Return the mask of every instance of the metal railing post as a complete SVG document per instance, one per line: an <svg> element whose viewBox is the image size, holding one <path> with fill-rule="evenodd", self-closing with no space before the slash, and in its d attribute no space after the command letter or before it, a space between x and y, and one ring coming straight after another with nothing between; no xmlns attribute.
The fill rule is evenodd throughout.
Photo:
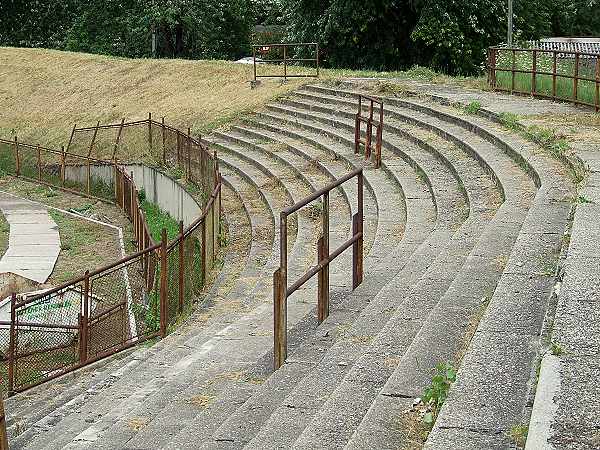
<svg viewBox="0 0 600 450"><path fill-rule="evenodd" d="M152 125L152 114L150 111L148 114L148 141L149 155L152 155L153 151L153 146Z"/></svg>
<svg viewBox="0 0 600 450"><path fill-rule="evenodd" d="M89 291L90 287L89 278L89 271L86 271L84 281L84 291L80 326L80 355L80 364L84 364L87 360L88 356L88 336L89 328L88 330L89 318Z"/></svg>
<svg viewBox="0 0 600 450"><path fill-rule="evenodd" d="M284 71L284 81L287 81L287 47L284 43L283 48L283 53Z"/></svg>
<svg viewBox="0 0 600 450"><path fill-rule="evenodd" d="M516 66L515 68L516 62L516 50L512 48L512 66L511 71L512 75L511 84L511 94L514 92L515 88L515 72Z"/></svg>
<svg viewBox="0 0 600 450"><path fill-rule="evenodd" d="M321 323L329 316L329 264L327 262L319 272L318 283L318 322ZM329 193L327 192L323 194L322 223L322 236L318 241L318 264L321 264L329 258Z"/></svg>
<svg viewBox="0 0 600 450"><path fill-rule="evenodd" d="M9 450L7 434L5 413L3 399L0 394L0 450Z"/></svg>
<svg viewBox="0 0 600 450"><path fill-rule="evenodd" d="M167 299L167 275L168 271L167 256L167 240L166 229L163 228L161 236L161 243L160 252L161 262L160 273L161 277L160 282L160 298L159 302L160 306L160 333L162 338L166 337L167 333L168 310Z"/></svg>
<svg viewBox="0 0 600 450"><path fill-rule="evenodd" d="M256 47L253 46L253 74L254 80L256 83L257 79L257 75L256 56Z"/></svg>
<svg viewBox="0 0 600 450"><path fill-rule="evenodd" d="M600 57L599 55L596 59L595 80L595 108L596 112L600 111Z"/></svg>
<svg viewBox="0 0 600 450"><path fill-rule="evenodd" d="M281 269L277 269L273 274L274 296L274 370L279 369L285 362L287 355L287 321L286 317L287 315L285 303L286 303L286 297L282 283Z"/></svg>
<svg viewBox="0 0 600 450"><path fill-rule="evenodd" d="M537 91L536 87L536 83L537 61L537 50L534 49L532 53L532 71L531 78L532 76L531 85L531 96L535 96Z"/></svg>
<svg viewBox="0 0 600 450"><path fill-rule="evenodd" d="M161 123L162 143L162 156L163 164L166 165L166 134L165 123L165 119L164 115L161 119Z"/></svg>
<svg viewBox="0 0 600 450"><path fill-rule="evenodd" d="M553 51L553 62L552 83L552 96L553 100L556 100L557 82L557 51Z"/></svg>
<svg viewBox="0 0 600 450"><path fill-rule="evenodd" d="M319 47L319 43L316 43L316 64L317 74L317 78L319 78L320 74L320 64Z"/></svg>
<svg viewBox="0 0 600 450"><path fill-rule="evenodd" d="M65 173L66 169L65 162L66 157L65 152L65 147L61 145L61 187L64 187L65 183L65 178L66 174Z"/></svg>
<svg viewBox="0 0 600 450"><path fill-rule="evenodd" d="M355 289L363 282L363 244L364 240L362 236L353 244L353 289ZM358 174L357 181L357 189L358 205L357 212L353 217L353 221L352 225L353 229L353 236L363 232L363 193L364 185L363 174L362 171Z"/></svg>
<svg viewBox="0 0 600 450"><path fill-rule="evenodd" d="M184 278L185 268L184 253L185 249L184 240L184 230L183 221L179 221L179 231L180 235L179 242L179 301L179 311L180 315L183 311L184 305Z"/></svg>
<svg viewBox="0 0 600 450"><path fill-rule="evenodd" d="M37 162L38 176L38 180L42 180L41 158L41 148L39 144L37 146Z"/></svg>
<svg viewBox="0 0 600 450"><path fill-rule="evenodd" d="M578 51L576 54L575 52L575 62L573 78L573 95L574 103L577 104L578 100L578 91L579 69L579 63L580 55Z"/></svg>
<svg viewBox="0 0 600 450"><path fill-rule="evenodd" d="M201 236L202 240L201 245L201 256L202 266L203 286L206 282L208 277L208 266L207 262L206 243L206 217L202 219L201 226Z"/></svg>
<svg viewBox="0 0 600 450"><path fill-rule="evenodd" d="M355 147L354 152L355 154L359 154L360 150L360 141L361 127L362 105L362 97L360 94L358 97L359 102L358 105L358 111L356 116L355 125Z"/></svg>
<svg viewBox="0 0 600 450"><path fill-rule="evenodd" d="M20 163L19 150L18 139L16 135L14 139L15 153L16 172L16 176L20 176Z"/></svg>
<svg viewBox="0 0 600 450"><path fill-rule="evenodd" d="M11 293L10 332L9 339L8 372L8 382L7 391L8 395L14 395L14 384L15 374L16 358L15 358L17 349L16 344L17 335L16 332L16 293Z"/></svg>

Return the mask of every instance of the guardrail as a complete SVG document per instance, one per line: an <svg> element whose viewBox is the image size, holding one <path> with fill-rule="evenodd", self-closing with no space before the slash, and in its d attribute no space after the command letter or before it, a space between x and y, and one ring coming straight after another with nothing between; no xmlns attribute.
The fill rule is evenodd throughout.
<svg viewBox="0 0 600 450"><path fill-rule="evenodd" d="M287 43L285 44L275 44L253 45L253 74L255 83L260 78L284 78L285 81L289 78L318 78L320 70L319 47L319 43ZM257 67L257 52L261 58L260 63L271 64L283 64L283 73L271 74L259 74ZM296 47L304 47L308 49L314 48L315 58L301 58L289 57L290 49ZM289 68L290 62L293 67L298 67L297 63L306 64L315 64L315 73L290 73Z"/></svg>
<svg viewBox="0 0 600 450"><path fill-rule="evenodd" d="M329 316L329 264L351 246L353 247L352 282L353 290L362 283L363 277L363 173L361 167L342 177L295 204L280 212L280 267L273 273L274 287L274 366L275 370L283 365L287 356L287 298L306 283L309 279L318 274L318 320L320 324ZM288 288L287 217L316 200L322 198L322 234L317 243L318 264L312 267ZM357 211L352 220L352 237L331 253L329 243L329 191L356 177L357 179Z"/></svg>
<svg viewBox="0 0 600 450"><path fill-rule="evenodd" d="M371 159L373 127L376 127L376 137L374 157L374 164L375 168L380 168L381 164L381 156L382 136L384 120L384 111L383 100L372 97L366 95L358 94L358 111L355 120L355 153L360 154L360 145L364 145L364 156L366 161ZM362 108L363 99L369 101L368 112L368 116L363 116L363 106ZM379 121L374 120L374 105L378 105L379 111ZM366 124L366 132L365 139L362 139L361 126L362 122Z"/></svg>
<svg viewBox="0 0 600 450"><path fill-rule="evenodd" d="M518 48L490 47L488 51L487 65L488 71L488 83L493 90L527 95L555 100L562 100L571 102L575 104L594 107L596 111L600 111L600 54L574 51Z"/></svg>

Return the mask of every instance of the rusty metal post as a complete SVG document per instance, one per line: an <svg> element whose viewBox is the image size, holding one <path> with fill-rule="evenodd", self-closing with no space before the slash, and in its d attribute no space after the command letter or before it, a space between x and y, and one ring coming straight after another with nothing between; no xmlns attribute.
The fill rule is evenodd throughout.
<svg viewBox="0 0 600 450"><path fill-rule="evenodd" d="M113 162L114 178L114 189L115 201L116 205L119 205L118 190L118 172L116 162L113 158L112 164Z"/></svg>
<svg viewBox="0 0 600 450"><path fill-rule="evenodd" d="M178 130L176 133L177 157L177 161L178 167L179 169L181 165L181 153L180 146L181 148L180 137L180 133Z"/></svg>
<svg viewBox="0 0 600 450"><path fill-rule="evenodd" d="M39 144L37 146L37 160L38 176L38 180L42 181L42 177L41 158L41 148Z"/></svg>
<svg viewBox="0 0 600 450"><path fill-rule="evenodd" d="M353 245L353 289L355 289L362 283L363 277L363 251L364 239L362 235ZM355 236L359 233L363 234L363 191L364 183L362 170L357 177L357 187L358 207L358 211L353 217L353 236Z"/></svg>
<svg viewBox="0 0 600 450"><path fill-rule="evenodd" d="M167 254L167 240L166 229L163 228L161 236L161 245L160 250L161 264L160 277L161 275L160 284L160 333L162 338L166 337L167 333L168 312L167 297L167 275L168 271Z"/></svg>
<svg viewBox="0 0 600 450"><path fill-rule="evenodd" d="M274 370L279 369L285 362L287 355L287 331L286 333L287 324L286 297L283 289L281 275L281 269L277 269L273 274L274 296Z"/></svg>
<svg viewBox="0 0 600 450"><path fill-rule="evenodd" d="M274 365L275 369L281 367L287 358L287 215L282 211L280 214L280 266L276 272L276 279L274 287L275 322L274 335Z"/></svg>
<svg viewBox="0 0 600 450"><path fill-rule="evenodd" d="M595 108L596 112L600 111L600 57L599 55L596 59L595 81Z"/></svg>
<svg viewBox="0 0 600 450"><path fill-rule="evenodd" d="M15 368L16 364L16 358L15 358L17 350L16 343L17 336L16 329L16 292L11 294L10 332L9 339L8 372L8 383L7 390L8 395L13 395L14 391Z"/></svg>
<svg viewBox="0 0 600 450"><path fill-rule="evenodd" d="M376 154L375 169L380 168L381 164L382 154L381 156L382 142L382 136L384 120L384 105L382 99L380 106L380 110L379 125L377 129Z"/></svg>
<svg viewBox="0 0 600 450"><path fill-rule="evenodd" d="M319 47L319 43L316 43L316 62L317 74L317 78L319 78L320 74L320 64Z"/></svg>
<svg viewBox="0 0 600 450"><path fill-rule="evenodd" d="M152 114L150 111L148 114L148 141L149 155L152 155L153 149L153 145L152 126Z"/></svg>
<svg viewBox="0 0 600 450"><path fill-rule="evenodd" d="M186 148L186 166L184 170L186 171L186 177L187 181L191 181L191 158L190 154L191 148L191 128L188 127L188 133L186 143L187 143Z"/></svg>
<svg viewBox="0 0 600 450"><path fill-rule="evenodd" d="M515 79L516 51L515 49L512 49L512 66L511 71L512 75L511 86L511 94L514 92L515 88Z"/></svg>
<svg viewBox="0 0 600 450"><path fill-rule="evenodd" d="M255 83L257 80L257 76L256 57L256 47L253 46L253 78Z"/></svg>
<svg viewBox="0 0 600 450"><path fill-rule="evenodd" d="M7 434L6 427L6 422L4 406L2 395L0 395L0 450L9 450Z"/></svg>
<svg viewBox="0 0 600 450"><path fill-rule="evenodd" d="M531 96L535 96L537 91L536 86L537 61L537 50L534 49L532 53L532 71L531 78L532 76L531 85Z"/></svg>
<svg viewBox="0 0 600 450"><path fill-rule="evenodd" d="M16 135L14 139L15 153L16 172L16 176L20 176L20 165L19 148L18 139Z"/></svg>
<svg viewBox="0 0 600 450"><path fill-rule="evenodd" d="M180 315L183 311L184 305L184 282L185 264L184 253L185 249L184 240L184 230L183 221L179 221L179 231L180 235L179 242L179 301L179 311Z"/></svg>
<svg viewBox="0 0 600 450"><path fill-rule="evenodd" d="M579 70L579 64L580 56L579 52L575 52L575 62L573 80L573 95L574 103L577 104L578 100L578 92Z"/></svg>
<svg viewBox="0 0 600 450"><path fill-rule="evenodd" d="M361 126L362 104L362 97L359 93L358 100L358 111L356 116L355 125L355 147L354 152L355 154L359 154L360 150L360 136Z"/></svg>
<svg viewBox="0 0 600 450"><path fill-rule="evenodd" d="M66 174L65 173L66 169L65 162L66 157L65 152L65 147L61 145L61 186L64 187L65 183L65 178Z"/></svg>
<svg viewBox="0 0 600 450"><path fill-rule="evenodd" d="M201 258L202 264L203 286L207 282L208 274L208 267L206 255L206 218L203 218L201 224L201 236L202 240L201 245Z"/></svg>
<svg viewBox="0 0 600 450"><path fill-rule="evenodd" d="M122 118L120 126L118 131L113 150L112 158L110 159L115 160L116 158L116 152L117 152L121 137L123 128L124 128L125 118Z"/></svg>
<svg viewBox="0 0 600 450"><path fill-rule="evenodd" d="M161 119L162 140L162 150L163 150L162 154L163 164L167 165L166 164L166 134L165 123L165 119L164 115Z"/></svg>
<svg viewBox="0 0 600 450"><path fill-rule="evenodd" d="M318 320L320 324L328 317L329 313L329 263L326 263L324 267L319 271L318 284ZM322 236L319 240L318 245L318 263L320 264L329 257L329 193L327 192L323 194L322 217Z"/></svg>
<svg viewBox="0 0 600 450"><path fill-rule="evenodd" d="M130 193L129 191L130 197L130 211L129 216L135 226L134 213L134 205L135 193L134 178L134 174L132 170L130 173Z"/></svg>
<svg viewBox="0 0 600 450"><path fill-rule="evenodd" d="M84 281L84 289L82 301L83 303L82 308L80 330L80 364L84 364L87 360L88 356L89 328L88 329L89 321L89 290L90 286L89 279L89 271L86 271Z"/></svg>
<svg viewBox="0 0 600 450"><path fill-rule="evenodd" d="M284 71L284 81L287 81L287 47L284 43L283 48L283 53Z"/></svg>
<svg viewBox="0 0 600 450"><path fill-rule="evenodd" d="M492 50L492 86L494 90L497 88L497 79L496 68L497 54L498 50L494 47Z"/></svg>
<svg viewBox="0 0 600 450"><path fill-rule="evenodd" d="M373 125L372 119L369 119L367 123L366 137L366 141L365 152L364 157L365 161L369 160L371 156L372 133L372 129ZM372 108L372 103L371 106Z"/></svg>
<svg viewBox="0 0 600 450"><path fill-rule="evenodd" d="M552 84L552 94L553 100L556 100L557 82L557 51L553 51L553 63Z"/></svg>
<svg viewBox="0 0 600 450"><path fill-rule="evenodd" d="M70 138L68 142L66 150L69 152L72 142L76 129L77 125L76 122L73 127L72 132L70 136Z"/></svg>

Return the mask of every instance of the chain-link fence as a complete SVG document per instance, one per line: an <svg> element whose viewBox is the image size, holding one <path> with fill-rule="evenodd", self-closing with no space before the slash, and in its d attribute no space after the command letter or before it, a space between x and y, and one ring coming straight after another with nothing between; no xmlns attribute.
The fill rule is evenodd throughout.
<svg viewBox="0 0 600 450"><path fill-rule="evenodd" d="M196 297L204 287L210 270L214 266L219 246L221 203L221 182L216 155L209 152L206 144L180 131L150 119L143 121L85 128L74 128L67 150L56 150L0 139L0 167L5 173L88 196L113 202L131 219L138 252L103 268L96 269L58 287L37 294L21 296L12 295L10 302L11 320L0 322L0 388L7 393L19 392L145 340L166 335L168 327L173 325L190 310ZM152 239L144 213L140 206L140 194L132 178L120 164L124 155L136 152L181 173L187 180L196 184L202 195L202 213L186 230L181 223L179 235L169 244L164 229L161 242L157 243Z"/></svg>

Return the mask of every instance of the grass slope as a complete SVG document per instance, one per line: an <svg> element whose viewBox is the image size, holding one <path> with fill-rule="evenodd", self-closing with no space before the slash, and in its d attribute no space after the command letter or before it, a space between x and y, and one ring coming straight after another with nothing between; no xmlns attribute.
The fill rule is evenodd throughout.
<svg viewBox="0 0 600 450"><path fill-rule="evenodd" d="M58 148L67 143L74 123L83 126L94 125L99 120L103 123L117 122L124 118L131 120L147 118L148 112L153 112L155 119L165 115L168 124L184 129L191 125L193 135L204 133L249 112L313 79L293 79L283 86L278 79L264 79L260 88L251 91L249 81L252 77L253 66L223 61L198 61L167 59L132 59L50 50L0 47L0 96L2 103L0 110L0 137L8 139L16 133L21 141ZM414 78L441 83L460 82L422 68L416 68L405 72L384 72L337 70L321 70L321 81L346 77ZM281 67L261 66L260 71L282 71ZM474 80L462 79L468 83Z"/></svg>

